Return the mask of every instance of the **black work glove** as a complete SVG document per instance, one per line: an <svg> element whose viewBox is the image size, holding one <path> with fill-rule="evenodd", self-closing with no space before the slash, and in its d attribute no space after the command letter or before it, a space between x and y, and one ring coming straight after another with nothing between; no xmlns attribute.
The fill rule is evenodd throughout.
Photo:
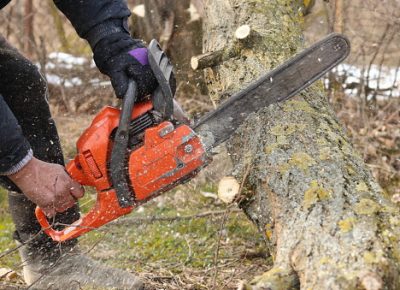
<svg viewBox="0 0 400 290"><path fill-rule="evenodd" d="M121 33L117 33L108 36L100 40L93 49L95 63L101 72L109 76L116 95L119 98L123 98L128 87L129 79L132 79L136 81L138 88L137 100L140 100L154 91L158 84L154 75L148 62L148 53L146 48L142 41L131 38L129 34Z"/></svg>

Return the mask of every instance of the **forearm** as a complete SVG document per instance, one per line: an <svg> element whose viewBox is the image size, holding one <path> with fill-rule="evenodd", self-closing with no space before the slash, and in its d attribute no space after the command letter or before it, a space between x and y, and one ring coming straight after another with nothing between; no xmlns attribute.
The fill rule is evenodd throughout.
<svg viewBox="0 0 400 290"><path fill-rule="evenodd" d="M79 36L87 40L93 49L100 40L108 35L118 33L129 34L126 20L131 14L124 0L115 1L101 0L87 0L83 1L69 0L53 0L59 10L61 10L73 25Z"/></svg>
<svg viewBox="0 0 400 290"><path fill-rule="evenodd" d="M19 125L18 122L2 96L0 94L0 132L1 136L0 141L0 175L9 175L18 171L26 165L32 159L32 152L29 143L25 138Z"/></svg>

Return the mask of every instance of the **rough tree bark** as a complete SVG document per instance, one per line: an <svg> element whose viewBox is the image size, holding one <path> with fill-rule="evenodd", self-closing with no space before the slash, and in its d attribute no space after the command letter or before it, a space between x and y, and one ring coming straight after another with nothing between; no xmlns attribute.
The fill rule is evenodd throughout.
<svg viewBox="0 0 400 290"><path fill-rule="evenodd" d="M400 219L399 210L374 180L359 154L354 149L346 134L327 101L320 82L293 99L281 104L271 106L251 115L228 145L234 164L233 176L239 181L246 180L240 198L240 205L264 236L274 259L274 264L271 270L244 285L243 289L400 289L399 272L400 250ZM223 99L300 50L304 44L301 32L302 17L299 13L299 1L287 0L268 1L250 0L209 0L205 6L204 31L204 52L220 51L235 43L234 32L239 27L247 23L258 35L234 57L218 65L206 69L205 73L211 96L214 101Z"/></svg>

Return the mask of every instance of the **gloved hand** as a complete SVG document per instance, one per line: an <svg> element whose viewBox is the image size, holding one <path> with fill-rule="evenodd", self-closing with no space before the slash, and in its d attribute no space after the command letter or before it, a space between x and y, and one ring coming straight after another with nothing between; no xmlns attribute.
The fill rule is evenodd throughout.
<svg viewBox="0 0 400 290"><path fill-rule="evenodd" d="M61 165L44 162L33 157L21 170L14 174L8 176L32 202L38 205L48 217L54 216L58 212L63 212L74 205L77 199L83 197L84 191L81 185L72 179Z"/></svg>
<svg viewBox="0 0 400 290"><path fill-rule="evenodd" d="M145 96L150 94L154 91L158 84L149 64L147 54L147 49L143 43L139 40L132 39L128 34L122 34L118 33L106 37L97 43L93 50L94 54L94 61L101 72L109 76L113 87L118 98L123 98L128 87L128 83L130 78L135 80L138 86L138 91L137 100L141 99Z"/></svg>

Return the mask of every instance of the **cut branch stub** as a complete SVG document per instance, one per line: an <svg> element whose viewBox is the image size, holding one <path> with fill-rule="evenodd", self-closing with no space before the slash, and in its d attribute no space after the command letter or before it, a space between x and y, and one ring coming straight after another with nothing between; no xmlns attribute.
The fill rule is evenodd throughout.
<svg viewBox="0 0 400 290"><path fill-rule="evenodd" d="M223 62L237 56L238 55L240 50L236 47L231 47L227 48L211 52L208 52L201 55L191 57L191 66L193 70L198 70L219 65Z"/></svg>
<svg viewBox="0 0 400 290"><path fill-rule="evenodd" d="M249 25L243 25L238 27L234 34L235 38L232 44L225 47L219 50L214 51L205 53L197 56L193 56L191 60L191 66L193 70L198 70L219 65L224 62L239 55L242 48L248 44L251 36L256 34L254 33Z"/></svg>
<svg viewBox="0 0 400 290"><path fill-rule="evenodd" d="M232 176L228 176L223 178L222 178L219 183L218 190L218 195L219 199L228 204L233 202L238 194L239 194L240 189L240 185L238 181L233 177Z"/></svg>

